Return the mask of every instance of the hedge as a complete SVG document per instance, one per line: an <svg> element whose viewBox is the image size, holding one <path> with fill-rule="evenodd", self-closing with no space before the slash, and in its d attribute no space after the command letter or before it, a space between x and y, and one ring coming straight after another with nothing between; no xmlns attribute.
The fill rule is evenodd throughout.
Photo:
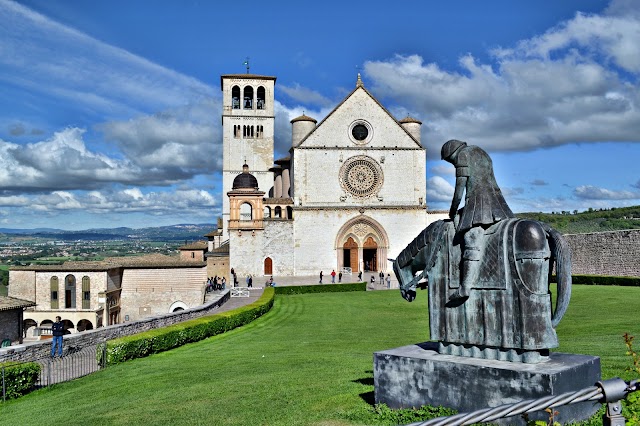
<svg viewBox="0 0 640 426"><path fill-rule="evenodd" d="M178 347L188 343L195 342L233 329L246 324L263 315L269 311L273 305L274 297L274 288L266 288L259 300L246 306L227 312L220 313L186 321L181 323L144 332L108 341L106 352L106 365L113 365L132 359L144 357ZM103 355L99 353L99 358Z"/></svg>
<svg viewBox="0 0 640 426"><path fill-rule="evenodd" d="M640 286L640 277L609 276L587 275L572 275L572 284L597 285L604 285L627 286Z"/></svg>
<svg viewBox="0 0 640 426"><path fill-rule="evenodd" d="M366 291L366 285L365 281L360 283L338 284L307 285L275 287L275 294L282 295L287 295L311 293L339 292L362 291Z"/></svg>
<svg viewBox="0 0 640 426"><path fill-rule="evenodd" d="M4 380L5 398L8 399L17 398L29 392L34 388L39 376L42 367L37 363L33 362L20 363L12 362L6 363L0 363L0 375L3 371ZM0 387L2 384L2 376L0 376Z"/></svg>

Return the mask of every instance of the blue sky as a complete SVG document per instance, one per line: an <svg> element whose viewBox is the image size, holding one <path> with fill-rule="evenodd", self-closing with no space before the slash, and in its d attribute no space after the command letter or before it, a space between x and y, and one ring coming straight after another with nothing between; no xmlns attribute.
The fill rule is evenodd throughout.
<svg viewBox="0 0 640 426"><path fill-rule="evenodd" d="M409 115L422 120L422 141L427 150L427 202L430 209L447 209L453 193L453 167L439 159L440 145L454 137L485 148L493 156L497 179L513 211L570 211L640 204L640 85L640 3L633 1L407 1L396 7L385 1L326 1L309 6L303 2L275 1L218 2L197 0L166 1L0 0L0 227L19 228L52 227L74 229L124 226L139 227L186 223L215 223L221 209L221 74L245 72L243 61L249 56L252 73L276 76L276 155L284 155L290 144L290 120L303 112L320 120L353 89L359 71L368 90L399 119Z"/></svg>

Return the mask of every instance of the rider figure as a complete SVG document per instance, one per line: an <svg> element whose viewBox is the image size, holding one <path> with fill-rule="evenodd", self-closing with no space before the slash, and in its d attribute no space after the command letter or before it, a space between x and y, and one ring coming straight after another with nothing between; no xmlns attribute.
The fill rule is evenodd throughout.
<svg viewBox="0 0 640 426"><path fill-rule="evenodd" d="M449 299L459 299L468 297L472 285L477 279L482 247L484 243L484 231L493 224L501 220L514 217L514 215L504 199L495 179L491 160L485 151L475 145L468 146L465 141L451 140L444 144L441 150L441 157L455 166L456 170L456 184L453 198L449 213L449 217L454 220L464 192L466 193L464 206L461 210L456 227L456 236L458 240L462 235L464 240L462 256L461 283L459 288Z"/></svg>

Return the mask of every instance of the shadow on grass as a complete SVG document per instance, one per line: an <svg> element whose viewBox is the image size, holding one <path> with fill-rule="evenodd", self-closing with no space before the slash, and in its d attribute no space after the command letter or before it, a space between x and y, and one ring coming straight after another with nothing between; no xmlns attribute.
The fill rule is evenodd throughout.
<svg viewBox="0 0 640 426"><path fill-rule="evenodd" d="M374 379L372 375L374 371L368 370L364 372L368 376L354 380L351 382L360 384L364 386L374 386ZM368 392L360 393L359 395L362 400L366 403L371 406L375 405L375 394L373 390Z"/></svg>

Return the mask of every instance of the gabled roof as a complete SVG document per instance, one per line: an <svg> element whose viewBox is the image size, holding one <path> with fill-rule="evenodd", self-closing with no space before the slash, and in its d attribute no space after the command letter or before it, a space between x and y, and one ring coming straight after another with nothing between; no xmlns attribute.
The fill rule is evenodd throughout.
<svg viewBox="0 0 640 426"><path fill-rule="evenodd" d="M355 88L309 133L299 142L296 148L301 147L308 138L316 132L318 128L319 128L355 93L359 90L363 91L394 121L395 121L402 130L415 142L418 147L422 148L422 146L400 123L372 94L365 88L360 79L360 77L358 74L358 81Z"/></svg>
<svg viewBox="0 0 640 426"><path fill-rule="evenodd" d="M196 242L191 243L183 245L184 246L179 247L179 250L207 250L208 246L207 242L200 241L196 241Z"/></svg>
<svg viewBox="0 0 640 426"><path fill-rule="evenodd" d="M20 309L26 307L34 306L37 304L34 302L25 300L6 296L0 296L0 311L10 310L15 309Z"/></svg>

